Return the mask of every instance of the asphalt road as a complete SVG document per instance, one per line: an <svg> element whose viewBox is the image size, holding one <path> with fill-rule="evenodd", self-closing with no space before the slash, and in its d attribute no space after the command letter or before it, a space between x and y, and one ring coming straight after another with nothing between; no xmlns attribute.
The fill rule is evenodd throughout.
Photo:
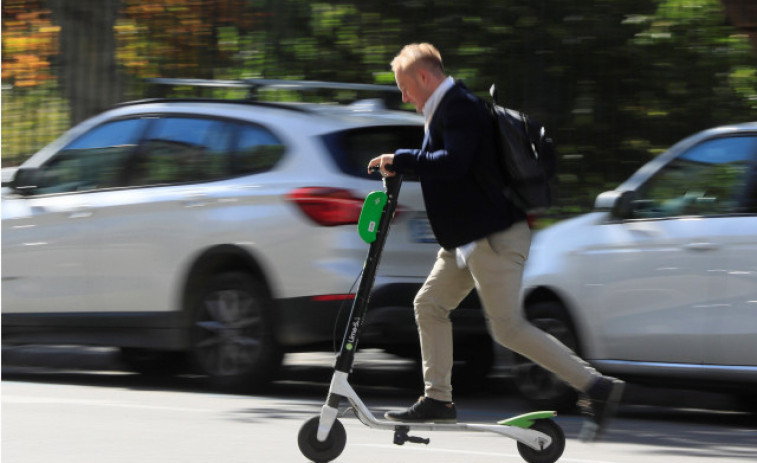
<svg viewBox="0 0 757 463"><path fill-rule="evenodd" d="M112 351L105 349L3 349L2 391L2 448L0 457L4 463L130 462L306 463L296 444L298 430L304 421L317 414L324 400L330 373L331 356L318 354L301 354L289 357L278 382L265 394L257 396L221 394L208 391L200 378L191 376L149 378L123 371ZM561 463L610 463L643 462L688 463L732 461L757 462L757 421L754 415L740 411L728 396L672 390L631 387L610 432L598 443L586 444L576 440L581 418L569 415L556 418L569 439ZM392 445L392 432L369 429L349 414L341 419L347 431L347 446L336 462L349 463L459 462L498 463L523 461L517 453L515 441L490 434L441 432L418 433L432 440L428 446L416 444ZM371 410L378 415L389 409L408 405L419 395L415 364L368 352L358 357L353 384ZM478 390L456 397L461 421L490 422L529 411L511 390L505 376L494 376Z"/></svg>

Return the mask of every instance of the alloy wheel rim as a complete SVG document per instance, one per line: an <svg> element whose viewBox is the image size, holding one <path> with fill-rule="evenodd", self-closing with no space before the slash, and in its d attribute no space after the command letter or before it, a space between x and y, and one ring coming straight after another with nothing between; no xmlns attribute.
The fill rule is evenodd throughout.
<svg viewBox="0 0 757 463"><path fill-rule="evenodd" d="M205 370L216 376L232 376L246 372L258 360L262 346L263 322L259 302L248 292L237 289L225 289L208 293L202 302L202 317L196 324L198 335L196 346L198 357Z"/></svg>

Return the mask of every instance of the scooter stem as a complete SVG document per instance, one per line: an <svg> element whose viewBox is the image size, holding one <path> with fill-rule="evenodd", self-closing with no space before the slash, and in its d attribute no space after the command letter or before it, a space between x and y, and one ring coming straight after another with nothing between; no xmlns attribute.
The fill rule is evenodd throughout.
<svg viewBox="0 0 757 463"><path fill-rule="evenodd" d="M368 304L375 280L383 249L385 245L390 225L395 213L400 189L403 179L402 174L391 177L385 177L383 180L388 199L378 225L378 232L375 240L370 246L360 282L351 310L349 322L346 327L341 347L335 365L335 369L348 374L352 368L360 334Z"/></svg>
<svg viewBox="0 0 757 463"><path fill-rule="evenodd" d="M353 367L355 354L370 296L375 280L382 252L388 235L390 224L393 219L403 178L401 174L383 178L383 184L387 194L387 200L380 218L376 238L370 245L359 286L351 309L349 321L346 327L341 347L335 363L335 369L332 382L326 402L322 408L317 434L317 439L322 442L326 440L337 417L339 404L342 399L359 400L347 383L346 379Z"/></svg>

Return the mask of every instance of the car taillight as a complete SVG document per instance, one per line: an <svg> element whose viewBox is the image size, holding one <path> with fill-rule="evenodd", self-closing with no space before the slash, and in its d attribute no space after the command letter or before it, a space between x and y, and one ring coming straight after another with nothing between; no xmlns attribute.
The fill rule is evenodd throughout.
<svg viewBox="0 0 757 463"><path fill-rule="evenodd" d="M294 190L287 195L288 199L293 202L312 220L321 226L334 226L358 223L364 199L356 197L349 191L344 189L325 187L305 187Z"/></svg>

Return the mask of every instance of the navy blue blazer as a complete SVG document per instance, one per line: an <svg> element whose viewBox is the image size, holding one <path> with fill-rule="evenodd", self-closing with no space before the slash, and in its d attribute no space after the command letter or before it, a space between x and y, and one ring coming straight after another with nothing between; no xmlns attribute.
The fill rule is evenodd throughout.
<svg viewBox="0 0 757 463"><path fill-rule="evenodd" d="M474 165L480 169L497 169L495 154L493 124L484 101L472 94L459 80L444 96L435 111L421 149L400 149L395 152L393 167L399 173L413 172L419 176L430 225L440 245L446 249L452 249L506 229L518 221L525 220L526 214L509 201L493 186L488 187L475 180L473 172Z"/></svg>

